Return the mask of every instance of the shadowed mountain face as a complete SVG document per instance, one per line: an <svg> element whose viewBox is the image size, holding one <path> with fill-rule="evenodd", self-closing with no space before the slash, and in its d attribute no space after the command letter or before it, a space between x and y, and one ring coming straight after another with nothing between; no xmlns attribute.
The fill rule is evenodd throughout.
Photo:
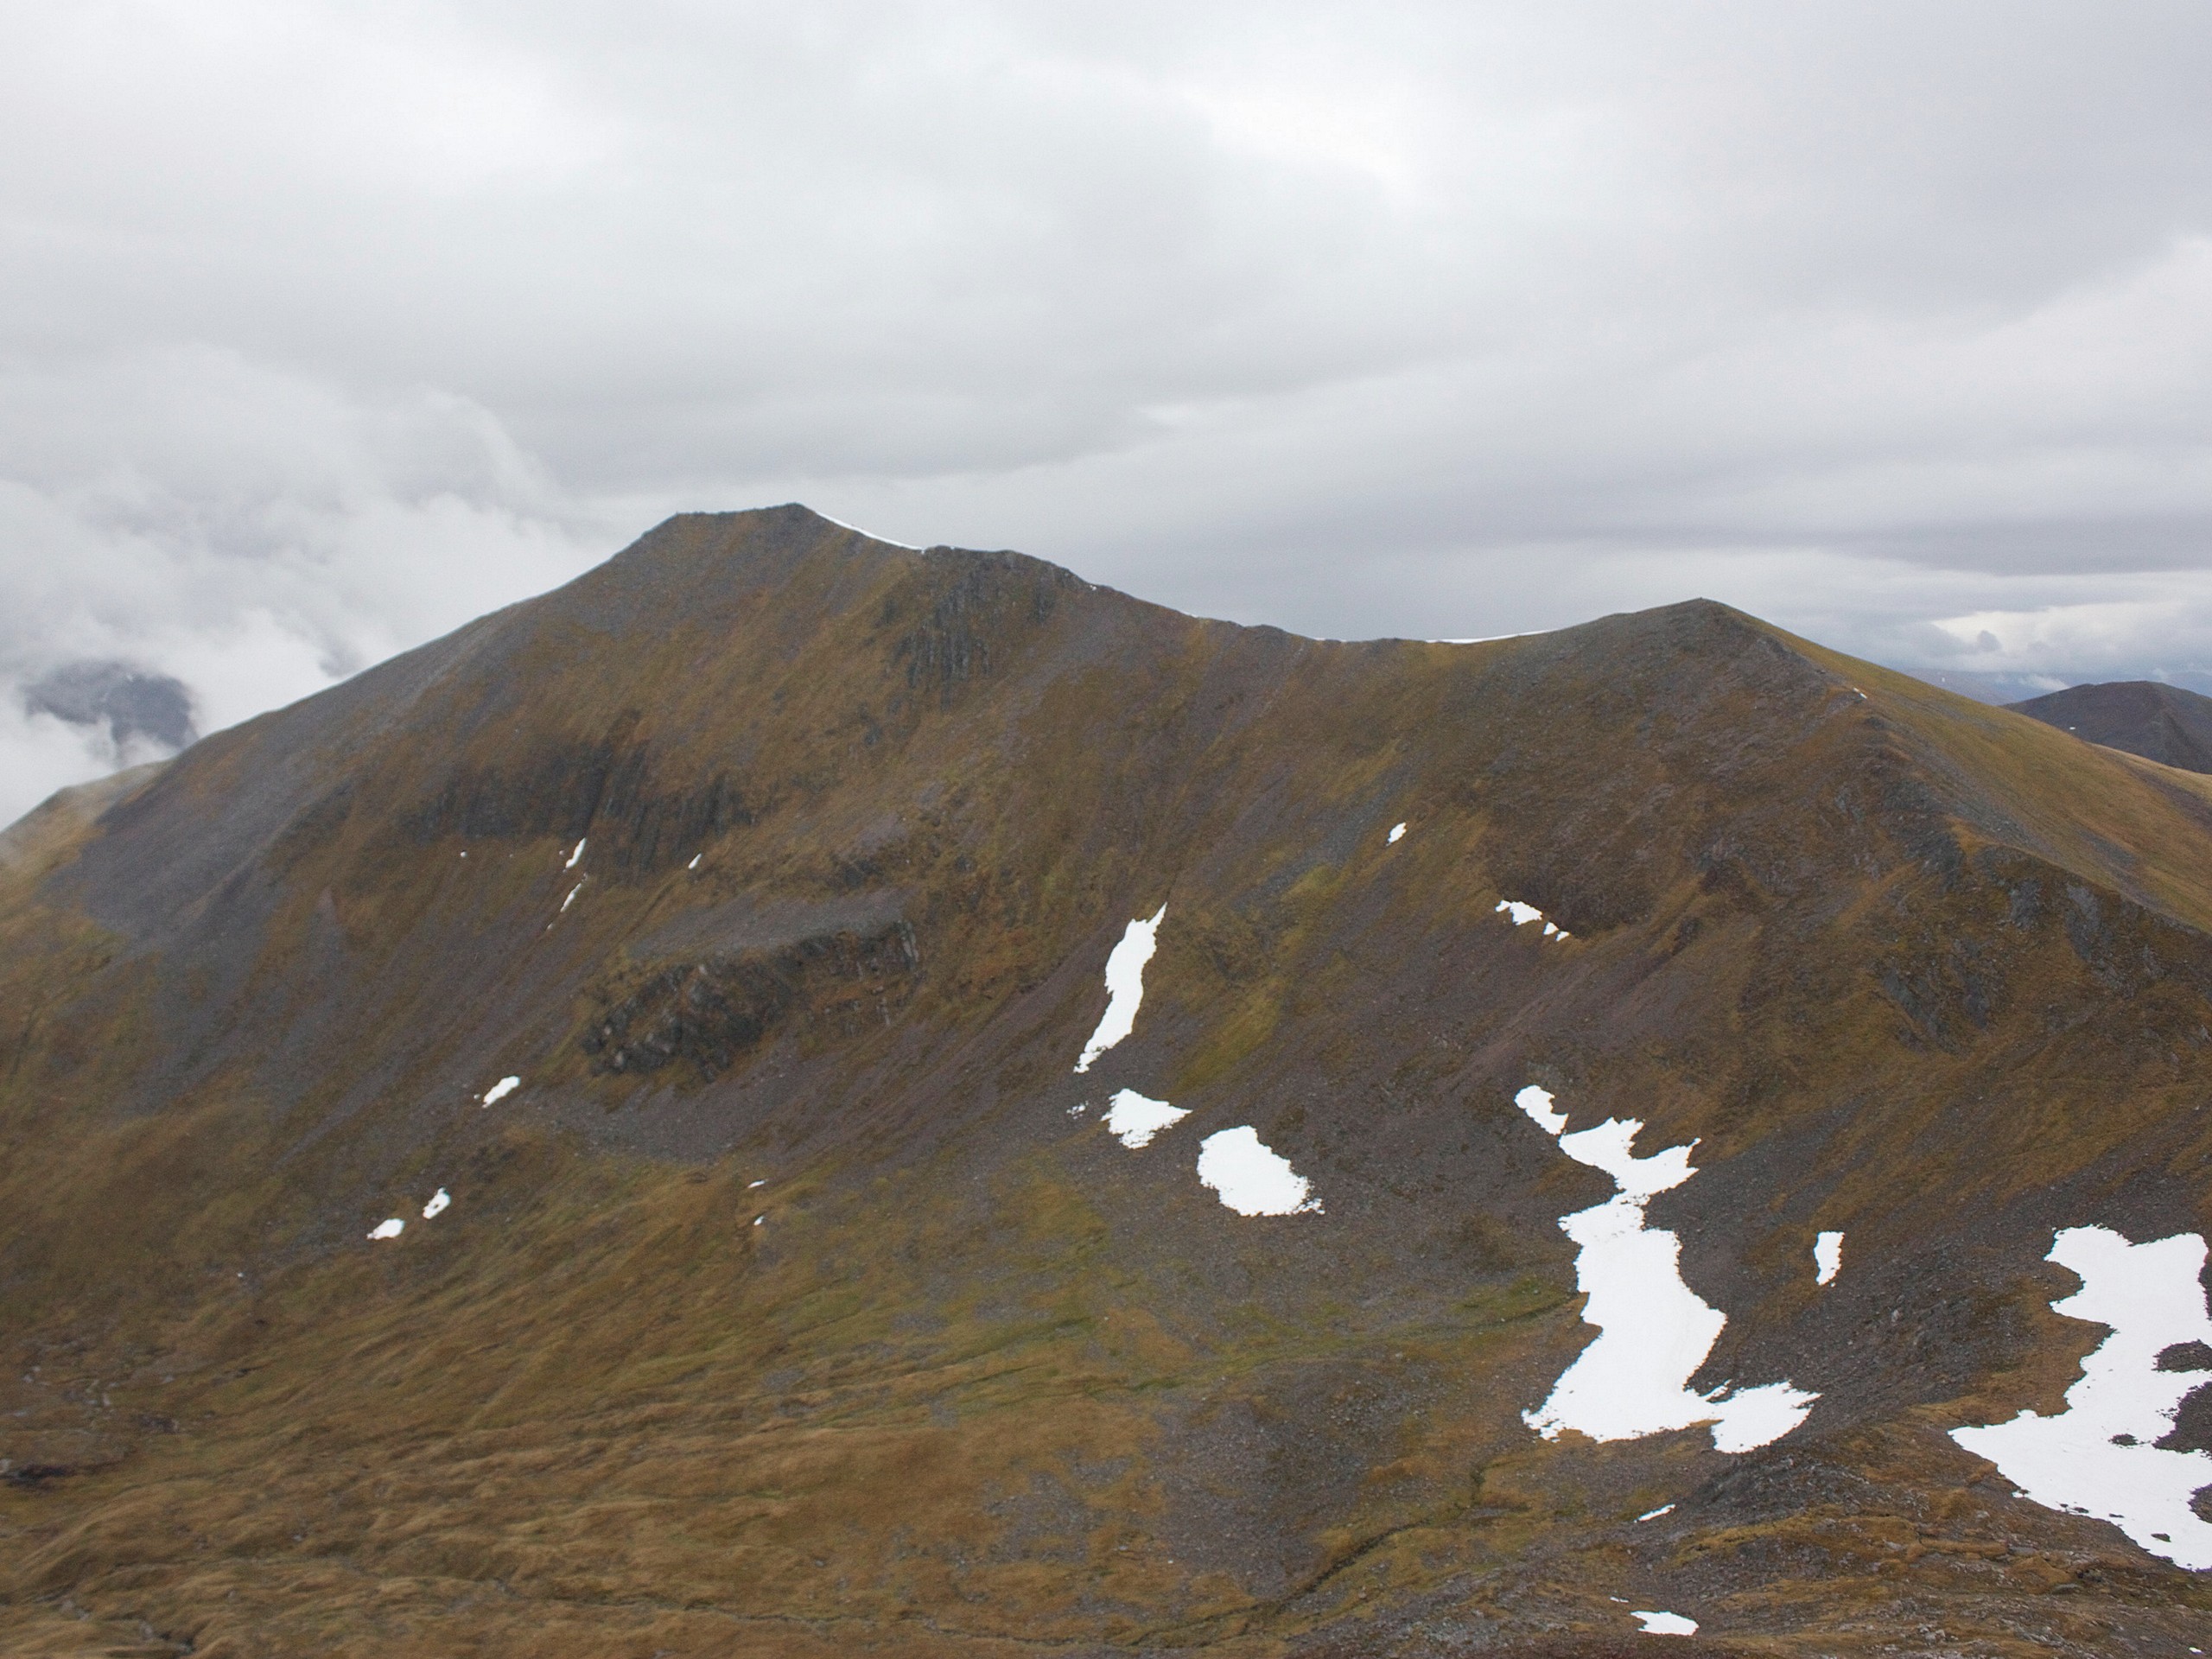
<svg viewBox="0 0 2212 1659"><path fill-rule="evenodd" d="M2212 773L2212 698L2175 686L2152 682L2121 682L2078 686L2008 705L2012 709L2096 743L2189 771Z"/></svg>
<svg viewBox="0 0 2212 1659"><path fill-rule="evenodd" d="M2030 1495L1948 1431L2059 1412L2107 1326L2051 1309L2081 1287L2054 1239L2183 1239L2212 1223L2212 797L2190 779L1827 652L1702 601L1484 645L1325 643L1177 616L1015 555L890 549L795 508L674 519L583 579L142 772L56 798L0 840L0 1617L11 1651L518 1655L1548 1654L2182 1653L2212 1624L2212 1588L2156 1538ZM2138 1367L2184 1402L2131 1441L2142 1459L2196 1458L2190 1326Z"/></svg>

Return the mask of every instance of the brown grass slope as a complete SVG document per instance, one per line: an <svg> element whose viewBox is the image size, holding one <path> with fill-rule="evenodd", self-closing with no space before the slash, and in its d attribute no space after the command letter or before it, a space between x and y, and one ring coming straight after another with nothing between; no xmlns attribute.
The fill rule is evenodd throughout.
<svg viewBox="0 0 2212 1659"><path fill-rule="evenodd" d="M2050 1230L2099 1221L2141 1239L2212 1223L2205 1054L2212 1044L2212 812L2202 782L1840 657L1703 601L1483 646L1325 643L1177 616L1015 555L892 550L792 507L674 519L588 576L9 831L0 863L0 1624L24 1653L417 1654L1614 1653L1643 1606L1691 1612L1715 1653L2166 1653L2212 1621L2212 1593L2103 1526L2027 1505L1941 1431L2056 1401L2099 1330L2051 1314ZM1823 1396L1806 1426L1763 1452L1723 1458L1700 1431L1613 1445L1537 1440L1520 1421L1588 1338L1558 1217L1605 1195L1510 1104L1535 1079L1581 1124L1635 1115L1652 1147L1698 1138L1699 1176L1650 1208L1684 1239L1684 1274L1730 1321L1700 1385L1791 1379ZM1314 1180L1325 1215L1237 1217L1194 1179L1198 1138L1243 1122ZM1112 943L1167 905L1135 1034L1076 1077ZM1099 1109L1129 1086L1193 1114L1136 1153L1104 1135ZM1494 913L1503 896L1540 905L1573 934L1555 944ZM1810 1239L1847 1229L1846 1273L1816 1290Z"/></svg>

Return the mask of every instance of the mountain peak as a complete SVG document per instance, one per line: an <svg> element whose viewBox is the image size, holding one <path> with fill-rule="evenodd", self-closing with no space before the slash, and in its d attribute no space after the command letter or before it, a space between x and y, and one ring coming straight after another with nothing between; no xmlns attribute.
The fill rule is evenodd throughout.
<svg viewBox="0 0 2212 1659"><path fill-rule="evenodd" d="M2160 682L2135 681L2084 684L2008 705L2012 709L2094 742L2191 772L2212 772L2212 697Z"/></svg>
<svg viewBox="0 0 2212 1659"><path fill-rule="evenodd" d="M1707 1627L1744 1652L1910 1649L1930 1623L1993 1652L2040 1629L2058 1570L2109 1635L2150 1652L2211 1610L2183 1522L2014 1493L1951 1432L2063 1415L2090 1327L2054 1313L2052 1267L2158 1241L2165 1285L2212 1215L2201 1075L2212 1014L2212 809L2190 780L1833 653L1707 600L1480 645L1322 641L1177 615L1016 554L899 549L788 506L672 518L586 576L29 821L0 847L0 1326L1 1620L65 1596L112 1648L147 1624L243 1650L329 1650L387 1624L475 1652L724 1651L734 1626L796 1656L867 1645L963 1659L1036 1642L1280 1652L1611 1651L1637 1617ZM2154 1461L2166 1426L2107 1425Z"/></svg>

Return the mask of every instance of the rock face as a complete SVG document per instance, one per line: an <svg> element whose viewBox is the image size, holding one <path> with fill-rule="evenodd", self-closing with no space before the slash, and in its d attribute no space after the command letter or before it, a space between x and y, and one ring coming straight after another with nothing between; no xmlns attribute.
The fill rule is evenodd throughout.
<svg viewBox="0 0 2212 1659"><path fill-rule="evenodd" d="M969 1655L1147 1649L1237 1655L2183 1653L2212 1627L2212 1585L2107 1522L2026 1498L1949 1431L2058 1412L2108 1328L2052 1311L2080 1282L2047 1256L2069 1227L2145 1243L2212 1224L2212 790L1696 602L1490 645L1332 644L1178 616L1015 555L892 549L791 507L674 519L581 580L105 787L56 800L0 838L0 1624L20 1652ZM1714 1398L1710 1422L1603 1440L1541 1409L1592 1338L1567 1218L1615 1208L1616 1181L1679 1153L1607 1236L1695 1319L1665 1336L1670 1404ZM2188 1392L2159 1456L2196 1455L2206 1395ZM1120 967L1108 1044L1108 958L1148 918L1157 931Z"/></svg>
<svg viewBox="0 0 2212 1659"><path fill-rule="evenodd" d="M2121 682L2078 686L2009 705L2012 709L2094 742L2189 771L2212 773L2212 698L2176 686L2153 682Z"/></svg>

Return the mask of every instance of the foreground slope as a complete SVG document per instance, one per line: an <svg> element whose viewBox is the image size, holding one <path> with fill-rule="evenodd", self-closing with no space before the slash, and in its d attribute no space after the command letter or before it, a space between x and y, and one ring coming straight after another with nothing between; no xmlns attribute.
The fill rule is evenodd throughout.
<svg viewBox="0 0 2212 1659"><path fill-rule="evenodd" d="M971 1654L1131 1646L1227 1653L1611 1652L1656 1611L1699 1624L1676 1652L2182 1652L2212 1618L2204 1579L2107 1523L2024 1497L1949 1431L2056 1411L2105 1328L2051 1310L2080 1281L2045 1258L2061 1229L2099 1227L2140 1244L2212 1223L2212 811L2202 781L1853 662L1705 602L1483 645L1325 643L1174 615L1016 555L893 550L798 509L676 518L589 575L138 774L52 803L0 840L1 1613L20 1651ZM1637 1216L1679 1236L1681 1294L1725 1320L1667 1398L1804 1402L1745 1451L1697 1424L1604 1440L1545 1414L1592 1338L1564 1217L1605 1206L1616 1188L1576 1135L1635 1118L1634 1156L1691 1148ZM1220 1158L1255 1144L1285 1164L1282 1213L1242 1214ZM1154 954L1115 963L1128 1034L1075 1070L1109 1011L1109 957L1157 913ZM1135 1097L1184 1115L1131 1146L1102 1121Z"/></svg>

